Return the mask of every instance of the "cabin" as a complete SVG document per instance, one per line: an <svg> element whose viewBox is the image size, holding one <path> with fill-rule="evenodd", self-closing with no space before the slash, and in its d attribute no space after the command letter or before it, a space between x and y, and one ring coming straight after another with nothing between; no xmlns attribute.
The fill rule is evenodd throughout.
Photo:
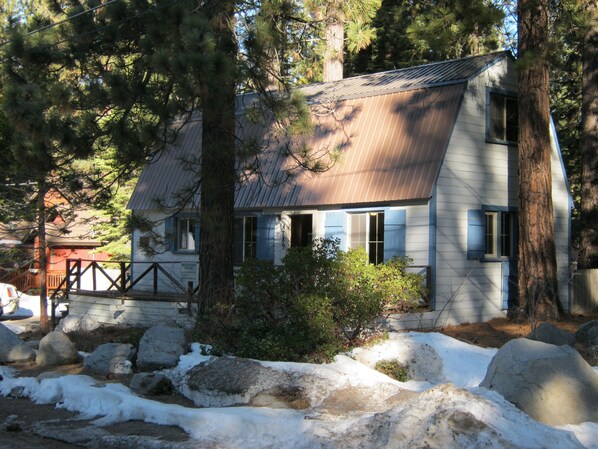
<svg viewBox="0 0 598 449"><path fill-rule="evenodd" d="M399 329L484 321L504 315L516 291L518 186L517 117L517 80L515 61L509 52L499 52L300 87L312 112L315 129L303 142L315 152L324 153L333 149L340 157L330 169L320 174L299 171L287 178L290 160L280 149L286 144L268 132L268 125L249 123L246 118L251 102L240 108L238 130L241 139L258 136L264 147L260 176L241 176L235 199L234 259L237 265L252 257L279 263L289 248L308 245L316 238L338 238L342 250L364 246L372 263L381 263L395 256L408 256L414 269L426 274L430 292L427 305L416 313L389 317L390 326ZM201 118L185 123L176 143L144 168L128 206L136 216L154 223L153 230L135 229L132 238L132 278L139 274L143 263L159 263L170 275L160 287L168 290L172 284L196 286L198 282L198 242L202 235L198 225L197 195L186 195L197 178L190 167L201 149ZM554 127L551 127L552 179L560 299L566 311L570 309L571 247L571 197ZM174 199L186 197L186 202L173 213Z"/></svg>
<svg viewBox="0 0 598 449"><path fill-rule="evenodd" d="M103 243L95 233L94 227L102 218L88 208L80 206L73 210L71 203L62 193L52 188L45 196L46 206L50 212L46 223L46 281L47 287L51 292L60 286L66 275L68 259L79 259L89 261L101 261L109 259L109 254L100 250ZM37 224L33 222L20 221L0 224L0 281L14 284L21 292L40 287L38 258L39 238L37 234ZM11 250L19 253L13 261L8 255Z"/></svg>

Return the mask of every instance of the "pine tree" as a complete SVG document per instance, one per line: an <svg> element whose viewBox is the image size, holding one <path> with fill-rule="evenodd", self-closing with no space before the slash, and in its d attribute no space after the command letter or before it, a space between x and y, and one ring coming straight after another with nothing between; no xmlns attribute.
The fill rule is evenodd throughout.
<svg viewBox="0 0 598 449"><path fill-rule="evenodd" d="M349 55L347 69L348 73L360 73L394 69L416 64L491 52L500 49L501 36L498 30L504 18L504 11L493 3L484 0L466 1L461 0L455 1L437 0L422 2L414 2L399 0L383 0L381 6L371 24L375 31L370 45L354 56Z"/></svg>
<svg viewBox="0 0 598 449"><path fill-rule="evenodd" d="M518 4L518 50L519 134L518 138L519 158L519 195L520 199L519 216L518 286L519 303L517 308L509 311L511 317L518 319L557 319L562 313L562 307L558 298L556 254L554 235L554 217L551 192L552 188L550 140L549 89L549 0L520 0Z"/></svg>
<svg viewBox="0 0 598 449"><path fill-rule="evenodd" d="M31 209L20 211L36 216L37 228L36 256L40 275L40 325L46 330L49 326L47 319L47 296L46 275L47 263L46 224L49 211L45 196L53 187L63 190L77 191L81 185L76 182L76 174L71 171L72 161L88 156L90 147L85 131L90 124L89 113L81 109L77 99L78 86L67 81L72 69L60 48L54 44L55 33L51 30L44 34L38 33L28 36L27 31L44 26L47 22L29 18L14 24L7 34L9 41L3 46L2 97L2 109L8 121L13 125L7 141L14 162L13 176L17 179L25 177L35 185L35 201L31 202Z"/></svg>
<svg viewBox="0 0 598 449"><path fill-rule="evenodd" d="M586 22L584 27L583 56L582 106L581 110L582 122L582 139L581 158L582 162L581 191L581 224L579 268L598 268L598 232L596 225L598 218L598 8L596 0L592 0L587 3Z"/></svg>
<svg viewBox="0 0 598 449"><path fill-rule="evenodd" d="M310 0L305 3L307 9L317 23L321 24L322 45L321 49L323 69L322 76L323 81L331 81L343 79L343 68L345 45L345 35L347 40L346 49L349 53L355 53L369 45L374 36L374 29L369 25L380 6L381 0Z"/></svg>

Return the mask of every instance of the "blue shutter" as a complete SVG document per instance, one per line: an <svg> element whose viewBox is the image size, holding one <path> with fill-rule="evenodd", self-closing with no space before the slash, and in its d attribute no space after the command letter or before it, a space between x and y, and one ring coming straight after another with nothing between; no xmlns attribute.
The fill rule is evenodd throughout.
<svg viewBox="0 0 598 449"><path fill-rule="evenodd" d="M484 257L485 251L485 214L481 209L467 210L467 260L478 260Z"/></svg>
<svg viewBox="0 0 598 449"><path fill-rule="evenodd" d="M346 233L345 229L346 219L346 212L342 211L334 211L330 212L326 212L325 219L325 239L337 239L340 241L339 246L341 250L346 250Z"/></svg>
<svg viewBox="0 0 598 449"><path fill-rule="evenodd" d="M385 210L384 223L384 262L393 258L393 257L406 255L406 210L392 210L389 209Z"/></svg>
<svg viewBox="0 0 598 449"><path fill-rule="evenodd" d="M501 276L502 280L501 285L501 289L502 309L507 310L510 305L518 304L518 265L516 259L511 259L509 260L504 260L501 264Z"/></svg>
<svg viewBox="0 0 598 449"><path fill-rule="evenodd" d="M200 229L200 222L199 217L195 222L195 231L194 235L195 241L195 252L199 254L199 249Z"/></svg>
<svg viewBox="0 0 598 449"><path fill-rule="evenodd" d="M165 219L165 233L164 238L165 250L172 252L176 250L176 220L173 215Z"/></svg>
<svg viewBox="0 0 598 449"><path fill-rule="evenodd" d="M256 255L258 259L267 260L274 260L275 242L275 226L277 219L276 215L259 215L257 218L257 242Z"/></svg>
<svg viewBox="0 0 598 449"><path fill-rule="evenodd" d="M502 301L501 308L504 310L508 309L508 304L510 285L509 286L510 271L509 262L504 260L501 264L501 303Z"/></svg>

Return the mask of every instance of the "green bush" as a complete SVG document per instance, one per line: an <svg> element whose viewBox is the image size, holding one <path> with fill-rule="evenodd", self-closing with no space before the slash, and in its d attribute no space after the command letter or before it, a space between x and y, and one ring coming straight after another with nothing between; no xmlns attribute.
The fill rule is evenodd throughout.
<svg viewBox="0 0 598 449"><path fill-rule="evenodd" d="M328 359L343 348L353 345L383 312L388 305L404 311L414 307L416 298L421 296L422 277L418 275L407 273L408 259L398 259L376 266L369 264L365 250L361 249L344 252L340 250L338 240L316 240L310 248L290 249L280 265L276 266L271 262L252 260L245 263L236 278L236 298L231 319L218 333L216 344L237 355L261 359L280 360L305 360L310 356L320 359Z"/></svg>
<svg viewBox="0 0 598 449"><path fill-rule="evenodd" d="M391 360L382 360L377 362L375 366L376 370L392 378L401 382L405 382L409 380L408 369L403 365L396 359Z"/></svg>

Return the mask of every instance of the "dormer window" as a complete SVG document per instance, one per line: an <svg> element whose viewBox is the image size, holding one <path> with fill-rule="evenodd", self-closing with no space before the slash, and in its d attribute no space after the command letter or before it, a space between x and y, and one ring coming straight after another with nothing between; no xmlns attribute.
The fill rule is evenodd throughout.
<svg viewBox="0 0 598 449"><path fill-rule="evenodd" d="M513 143L517 142L518 136L518 106L516 96L502 93L490 92L489 95L488 120L488 137L490 141L505 143Z"/></svg>

